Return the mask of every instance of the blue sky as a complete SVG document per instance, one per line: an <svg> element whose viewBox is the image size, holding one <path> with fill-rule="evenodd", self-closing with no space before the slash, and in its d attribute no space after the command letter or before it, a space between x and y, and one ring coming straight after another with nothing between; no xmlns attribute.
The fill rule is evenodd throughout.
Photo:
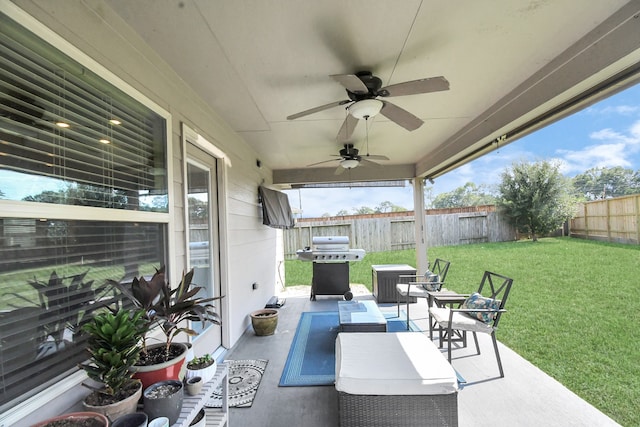
<svg viewBox="0 0 640 427"><path fill-rule="evenodd" d="M563 174L572 177L594 167L612 167L619 166L635 170L640 169L640 85L636 85L551 125L482 157L436 179L432 189L432 195L449 192L469 182L491 186L498 184L501 172L516 161L559 160ZM319 217L326 213L333 215L343 209L351 213L353 209L365 206L373 208L385 201L413 210L412 186L401 188L305 189L287 191L292 208L302 208L302 217Z"/></svg>

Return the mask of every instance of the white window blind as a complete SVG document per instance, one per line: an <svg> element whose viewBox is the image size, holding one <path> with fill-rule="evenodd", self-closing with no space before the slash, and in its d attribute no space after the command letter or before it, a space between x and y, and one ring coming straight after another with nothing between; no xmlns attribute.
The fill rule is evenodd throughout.
<svg viewBox="0 0 640 427"><path fill-rule="evenodd" d="M165 118L0 13L0 413L45 387L55 386L54 380L76 368L77 363L87 358L80 328L95 311L106 305L116 307L123 303L120 295L108 285L108 280L129 281L133 276L150 275L166 261L168 208L167 161L167 124ZM5 212L18 212L25 202L32 202L38 213L29 217L10 216ZM131 218L113 220L124 216L109 214L112 209L132 211ZM49 203L61 205L54 218L48 218ZM147 211L142 221L133 211Z"/></svg>
<svg viewBox="0 0 640 427"><path fill-rule="evenodd" d="M43 201L51 203L78 204L136 210L142 209L167 211L166 196L167 192L165 156L165 122L163 118L60 52L25 31L4 16L1 21L0 42L0 165L4 182L17 182L25 176L46 178L51 188L55 185L66 192L49 193ZM5 189L5 198L20 199L36 195ZM76 188L80 188L82 198L73 193ZM160 196L151 202L148 196Z"/></svg>

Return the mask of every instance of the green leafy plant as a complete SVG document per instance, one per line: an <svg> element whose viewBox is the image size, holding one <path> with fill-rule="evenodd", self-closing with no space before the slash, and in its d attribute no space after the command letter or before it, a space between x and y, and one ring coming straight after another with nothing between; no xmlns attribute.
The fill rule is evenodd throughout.
<svg viewBox="0 0 640 427"><path fill-rule="evenodd" d="M125 309L121 309L116 312L107 311L96 314L91 321L82 326L82 330L89 334L87 349L91 357L89 362L78 366L87 373L88 377L104 385L101 389L92 388L95 392L112 397L117 401L128 396L126 392L132 383L138 381L132 379L133 373L131 369L137 362L142 349L140 344L149 324L145 316L145 310L132 311Z"/></svg>
<svg viewBox="0 0 640 427"><path fill-rule="evenodd" d="M196 370L205 368L213 364L215 361L209 353L199 357L196 357L187 363L187 368L189 369Z"/></svg>
<svg viewBox="0 0 640 427"><path fill-rule="evenodd" d="M165 359L169 359L171 346L176 336L182 332L190 336L194 336L198 333L190 328L187 321L193 321L210 322L214 324L221 324L221 319L212 302L223 298L222 296L207 298L197 296L203 287L191 284L195 270L191 269L188 273L184 274L178 286L172 289L170 285L165 279L165 269L163 265L148 281L143 277L133 279L130 286L123 286L119 285L122 290L134 303L138 307L145 311L145 316L151 325L156 325L160 327L165 336L165 346L164 351ZM143 357L147 357L149 351L146 336L143 340Z"/></svg>
<svg viewBox="0 0 640 427"><path fill-rule="evenodd" d="M533 163L523 162L516 162L502 173L498 189L499 193L498 204L509 220L522 233L528 233L533 241L537 241L538 237L556 230L572 217L575 211L576 201L571 195L572 189L570 181L561 174L559 163L545 160Z"/></svg>

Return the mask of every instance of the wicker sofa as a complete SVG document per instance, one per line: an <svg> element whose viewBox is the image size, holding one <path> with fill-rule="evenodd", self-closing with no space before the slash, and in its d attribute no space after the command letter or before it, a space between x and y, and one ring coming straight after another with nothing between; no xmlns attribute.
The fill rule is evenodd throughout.
<svg viewBox="0 0 640 427"><path fill-rule="evenodd" d="M458 384L455 372L436 346L426 336L419 332L371 333L340 333L336 341L336 387L339 397L339 415L341 427L439 426L458 426L457 400Z"/></svg>

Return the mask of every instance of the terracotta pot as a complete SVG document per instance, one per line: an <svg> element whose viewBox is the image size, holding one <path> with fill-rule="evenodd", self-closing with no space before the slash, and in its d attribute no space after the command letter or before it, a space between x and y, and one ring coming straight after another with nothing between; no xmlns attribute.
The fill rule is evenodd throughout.
<svg viewBox="0 0 640 427"><path fill-rule="evenodd" d="M273 335L276 329L278 321L278 311L274 309L263 309L254 311L250 315L251 319L253 328L256 335L260 336L264 336Z"/></svg>
<svg viewBox="0 0 640 427"><path fill-rule="evenodd" d="M136 392L127 398L118 402L109 405L97 406L89 405L83 401L83 407L88 411L105 415L110 420L115 420L123 415L135 413L137 408L137 404L142 394L142 384L140 384Z"/></svg>
<svg viewBox="0 0 640 427"><path fill-rule="evenodd" d="M98 413L90 412L76 412L62 415L48 419L44 421L34 424L30 427L43 427L50 423L57 421L66 420L75 420L79 421L91 419L95 419L99 422L101 422L104 427L108 427L110 421L103 415Z"/></svg>
<svg viewBox="0 0 640 427"><path fill-rule="evenodd" d="M188 348L184 343L173 343L172 346L181 346L184 350L181 355L171 360L160 364L145 366L139 366L137 365L132 368L135 372L133 378L139 379L142 383L144 389L157 382L173 379L178 380L180 379L181 369L185 361ZM164 344L157 344L155 345L149 346L149 349L166 345Z"/></svg>

